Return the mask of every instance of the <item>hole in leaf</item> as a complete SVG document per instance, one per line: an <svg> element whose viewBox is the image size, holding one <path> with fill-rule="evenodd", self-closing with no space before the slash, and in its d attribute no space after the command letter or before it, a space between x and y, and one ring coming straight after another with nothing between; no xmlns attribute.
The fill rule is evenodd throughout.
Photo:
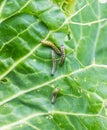
<svg viewBox="0 0 107 130"><path fill-rule="evenodd" d="M7 83L9 81L8 78L2 78L4 79L0 80L0 82L5 83Z"/></svg>

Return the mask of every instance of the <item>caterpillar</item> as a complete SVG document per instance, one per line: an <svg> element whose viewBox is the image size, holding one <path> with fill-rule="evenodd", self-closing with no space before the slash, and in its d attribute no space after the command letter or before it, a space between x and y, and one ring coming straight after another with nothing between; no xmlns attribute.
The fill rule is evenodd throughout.
<svg viewBox="0 0 107 130"><path fill-rule="evenodd" d="M54 50L52 50L52 66L51 75L53 76L55 72L56 64L56 62Z"/></svg>
<svg viewBox="0 0 107 130"><path fill-rule="evenodd" d="M56 97L58 93L59 89L57 88L55 88L52 94L52 101L51 101L53 105L55 103Z"/></svg>
<svg viewBox="0 0 107 130"><path fill-rule="evenodd" d="M61 52L60 51L52 42L48 41L44 40L46 41L41 41L42 44L45 45L49 46L54 49L57 54L60 55L61 55Z"/></svg>
<svg viewBox="0 0 107 130"><path fill-rule="evenodd" d="M61 59L60 57L59 65L62 65L64 63L65 57L65 51L63 43L61 46Z"/></svg>

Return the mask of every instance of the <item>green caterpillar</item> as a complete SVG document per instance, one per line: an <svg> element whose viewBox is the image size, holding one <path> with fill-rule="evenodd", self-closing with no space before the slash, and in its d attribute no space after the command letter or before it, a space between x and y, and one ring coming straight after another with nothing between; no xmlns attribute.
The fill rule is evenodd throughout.
<svg viewBox="0 0 107 130"><path fill-rule="evenodd" d="M61 52L60 51L52 42L48 41L41 41L42 44L45 45L49 46L54 49L57 54L60 55L61 55Z"/></svg>
<svg viewBox="0 0 107 130"><path fill-rule="evenodd" d="M56 97L58 93L59 89L57 88L55 88L52 94L52 104L54 104L56 99Z"/></svg>
<svg viewBox="0 0 107 130"><path fill-rule="evenodd" d="M56 67L56 63L55 54L53 50L52 51L52 68L51 75L53 76L55 72Z"/></svg>
<svg viewBox="0 0 107 130"><path fill-rule="evenodd" d="M62 65L64 63L65 59L65 51L63 43L61 46L61 57L59 63L59 65Z"/></svg>

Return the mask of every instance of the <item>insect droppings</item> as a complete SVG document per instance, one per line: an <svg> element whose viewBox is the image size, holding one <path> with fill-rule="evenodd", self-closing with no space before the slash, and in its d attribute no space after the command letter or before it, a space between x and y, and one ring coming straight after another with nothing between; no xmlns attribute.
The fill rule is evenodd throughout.
<svg viewBox="0 0 107 130"><path fill-rule="evenodd" d="M42 44L45 45L49 46L54 49L57 54L60 55L61 55L61 54L60 50L51 42L46 40L45 41L41 41Z"/></svg>
<svg viewBox="0 0 107 130"><path fill-rule="evenodd" d="M61 59L60 57L59 65L62 65L64 63L65 57L65 51L63 43L61 46Z"/></svg>
<svg viewBox="0 0 107 130"><path fill-rule="evenodd" d="M57 88L55 88L52 94L52 101L51 101L53 105L55 103L56 97L58 93L59 89Z"/></svg>

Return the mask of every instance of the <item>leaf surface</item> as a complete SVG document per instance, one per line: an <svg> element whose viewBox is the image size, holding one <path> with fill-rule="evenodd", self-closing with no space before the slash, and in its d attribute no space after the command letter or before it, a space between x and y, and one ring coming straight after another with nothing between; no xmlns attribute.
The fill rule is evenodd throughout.
<svg viewBox="0 0 107 130"><path fill-rule="evenodd" d="M21 0L23 1L15 0L4 0L0 2L0 130L4 130L8 129L13 130L59 130L107 130L107 55L107 46L106 42L107 32L107 3L101 3L101 1L82 0L78 1L74 0L63 1L53 0ZM59 48L63 43L65 47L66 57L64 64L60 67L58 64L59 56L56 55L57 63L56 71L54 76L51 76L51 69L52 65L51 52L52 48L41 45L41 40L47 40L51 41ZM51 104L52 94L54 88L59 88L59 91L57 95L55 104Z"/></svg>

